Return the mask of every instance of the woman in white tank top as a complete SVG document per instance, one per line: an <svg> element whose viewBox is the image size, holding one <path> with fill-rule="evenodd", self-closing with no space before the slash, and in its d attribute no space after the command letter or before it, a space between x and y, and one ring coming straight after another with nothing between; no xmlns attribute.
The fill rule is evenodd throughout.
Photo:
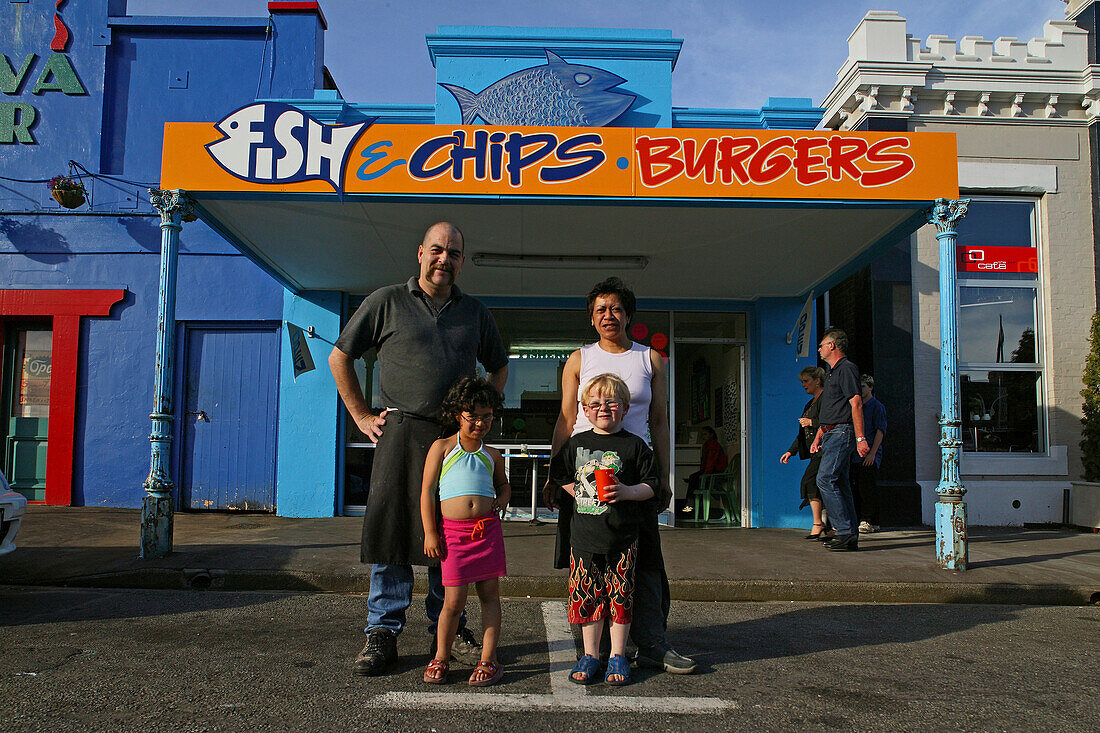
<svg viewBox="0 0 1100 733"><path fill-rule="evenodd" d="M622 427L645 440L653 449L658 463L659 475L666 493L670 451L667 415L667 376L661 355L648 347L631 341L627 331L634 314L635 300L633 293L619 278L610 278L596 285L588 296L588 308L591 321L599 337L598 341L583 347L572 353L567 361L562 374L562 403L552 439L552 454L556 452L569 436L592 428L579 406L580 386L599 374L612 373L623 379L630 390L630 406Z"/></svg>
<svg viewBox="0 0 1100 733"><path fill-rule="evenodd" d="M597 284L588 295L588 311L599 340L572 353L565 365L562 377L562 404L553 435L552 454L556 454L569 435L591 429L578 403L580 386L601 373L614 373L627 383L630 393L630 406L623 423L624 429L646 440L656 455L661 485L658 490L660 510L667 508L671 495L668 485L670 441L667 413L667 375L661 355L648 347L632 342L627 331L635 310L635 294L620 280L614 277ZM669 604L668 583L661 552L656 512L646 519L639 537L634 603L634 622L631 628L631 637L639 648L638 663L682 674L694 672L695 662L672 649L666 637ZM555 567L569 568L569 527L572 505L563 495L559 516ZM548 483L544 488L544 498L548 507L556 507L558 498L555 487Z"/></svg>

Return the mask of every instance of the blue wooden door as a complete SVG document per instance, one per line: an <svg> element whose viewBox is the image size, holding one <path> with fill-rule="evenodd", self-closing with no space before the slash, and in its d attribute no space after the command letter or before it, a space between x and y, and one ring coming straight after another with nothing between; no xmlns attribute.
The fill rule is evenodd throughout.
<svg viewBox="0 0 1100 733"><path fill-rule="evenodd" d="M188 327L186 331L184 392L182 408L181 500L183 508L215 510L275 511L275 480L279 329L274 327L251 327Z"/></svg>

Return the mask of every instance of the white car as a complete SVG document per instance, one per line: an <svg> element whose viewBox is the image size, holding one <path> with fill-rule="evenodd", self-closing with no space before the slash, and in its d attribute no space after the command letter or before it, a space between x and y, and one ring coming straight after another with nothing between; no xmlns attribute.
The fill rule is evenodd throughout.
<svg viewBox="0 0 1100 733"><path fill-rule="evenodd" d="M0 471L0 556L15 549L14 540L26 510L27 501L24 496L11 490L6 477Z"/></svg>

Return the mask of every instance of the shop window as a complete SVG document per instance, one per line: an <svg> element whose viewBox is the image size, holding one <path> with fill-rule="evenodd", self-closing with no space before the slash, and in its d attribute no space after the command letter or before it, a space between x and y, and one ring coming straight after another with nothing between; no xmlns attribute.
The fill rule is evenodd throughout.
<svg viewBox="0 0 1100 733"><path fill-rule="evenodd" d="M972 201L967 215L958 225L961 258L969 247L1008 248L1029 248L1018 251L989 249L997 255L984 261L1005 262L1005 269L970 269L960 260L958 286L958 350L963 451L982 453L1046 453L1047 447L1045 399L1045 372L1042 344L1041 292L1038 274L1038 241L1034 201L1014 199L979 199ZM1016 266L1023 261L1032 265Z"/></svg>
<svg viewBox="0 0 1100 733"><path fill-rule="evenodd" d="M509 356L509 377L505 392L505 403L502 419L495 422L489 439L497 443L549 446L561 403L561 375L569 355L578 348L596 340L596 335L584 309L518 309L496 308L493 313ZM630 333L632 340L667 352L668 343L668 312L637 311L631 325Z"/></svg>

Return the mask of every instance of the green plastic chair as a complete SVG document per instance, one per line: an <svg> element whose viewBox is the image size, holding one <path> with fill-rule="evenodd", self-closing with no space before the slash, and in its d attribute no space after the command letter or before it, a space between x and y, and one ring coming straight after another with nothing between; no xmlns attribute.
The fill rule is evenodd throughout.
<svg viewBox="0 0 1100 733"><path fill-rule="evenodd" d="M700 525L741 526L740 509L741 500L740 481L740 453L731 458L724 473L705 474L700 477L700 484L694 495L693 524ZM716 507L720 512L715 518L711 518L712 507Z"/></svg>

